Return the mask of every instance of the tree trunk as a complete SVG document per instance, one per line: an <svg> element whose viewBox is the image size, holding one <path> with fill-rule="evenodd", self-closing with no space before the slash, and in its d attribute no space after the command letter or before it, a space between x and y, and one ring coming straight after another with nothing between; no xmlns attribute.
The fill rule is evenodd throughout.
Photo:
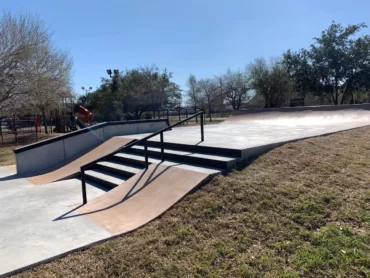
<svg viewBox="0 0 370 278"><path fill-rule="evenodd" d="M43 109L42 110L43 121L44 123L45 134L48 134L47 123L45 110Z"/></svg>
<svg viewBox="0 0 370 278"><path fill-rule="evenodd" d="M265 96L265 107L263 108L268 108L268 98L269 97Z"/></svg>

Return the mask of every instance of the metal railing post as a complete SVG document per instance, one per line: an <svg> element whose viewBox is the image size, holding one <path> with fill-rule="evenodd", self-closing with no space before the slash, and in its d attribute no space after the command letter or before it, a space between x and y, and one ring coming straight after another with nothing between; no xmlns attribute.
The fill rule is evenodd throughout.
<svg viewBox="0 0 370 278"><path fill-rule="evenodd" d="M81 171L80 169L81 174L82 190L83 204L86 204L87 202L86 187L85 175L85 171L81 166Z"/></svg>
<svg viewBox="0 0 370 278"><path fill-rule="evenodd" d="M146 139L144 143L145 157L145 166L147 170L148 168L148 144Z"/></svg>
<svg viewBox="0 0 370 278"><path fill-rule="evenodd" d="M163 132L160 133L161 147L161 161L164 162L164 143L163 136Z"/></svg>
<svg viewBox="0 0 370 278"><path fill-rule="evenodd" d="M200 116L201 121L201 125L200 123L201 129L201 140L203 143L204 139L204 116L203 118L204 114L205 113L201 113L201 118Z"/></svg>

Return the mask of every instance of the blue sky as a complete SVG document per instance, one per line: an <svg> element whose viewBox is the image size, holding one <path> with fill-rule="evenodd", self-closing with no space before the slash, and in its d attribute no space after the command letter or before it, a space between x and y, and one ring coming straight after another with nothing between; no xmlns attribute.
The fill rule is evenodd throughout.
<svg viewBox="0 0 370 278"><path fill-rule="evenodd" d="M214 0L159 0L155 1L133 0L129 1L119 0L53 0L15 0L9 1L1 0L1 9L12 12L29 12L38 14L54 34L53 39L56 45L63 49L69 49L74 59L74 87L76 93L82 94L81 86L98 88L102 77L107 77L106 69L122 69L155 64L162 69L166 68L174 74L174 80L185 90L185 80L191 73L199 77L211 77L225 72L227 68L242 69L255 58L262 56L268 58L280 55L289 48L296 50L311 45L313 37L318 36L334 20L345 25L363 22L370 24L369 19L370 1L366 0L343 1L339 0ZM370 33L368 29L363 32Z"/></svg>

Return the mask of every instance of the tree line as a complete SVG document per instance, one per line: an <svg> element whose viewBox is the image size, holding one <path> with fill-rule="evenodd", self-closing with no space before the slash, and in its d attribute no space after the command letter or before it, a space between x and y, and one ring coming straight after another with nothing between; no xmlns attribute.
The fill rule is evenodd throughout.
<svg viewBox="0 0 370 278"><path fill-rule="evenodd" d="M96 118L102 120L112 120L135 119L139 119L143 117L150 117L149 113L145 112L163 108L163 106L177 106L181 105L182 99L181 91L179 86L171 80L173 74L165 70L160 70L154 66L125 70L120 72L116 70L111 78L103 78L100 87L94 92L81 96L77 101L82 105L94 112Z"/></svg>
<svg viewBox="0 0 370 278"><path fill-rule="evenodd" d="M0 111L4 114L10 114L22 111L23 114L28 113L35 113L42 114L45 119L45 114L49 109L56 108L60 105L61 96L70 91L72 82L71 74L73 62L69 52L59 49L53 44L51 32L45 27L45 23L37 16L30 14L21 14L13 15L5 11L0 18Z"/></svg>
<svg viewBox="0 0 370 278"><path fill-rule="evenodd" d="M283 53L281 57L268 61L264 58L257 58L251 63L246 66L244 70L234 71L228 69L225 74L211 78L205 78L197 79L192 73L187 80L187 104L208 111L224 109L225 105L237 111L255 95L260 96L264 101L264 108L280 107L287 98L307 98L311 97L337 105L347 103L353 103L367 100L370 87L370 37L366 35L359 35L360 31L368 26L363 23L343 27L340 23L332 22L328 29L322 32L320 37L313 38L314 42L306 49L302 49L297 51L289 50Z"/></svg>
<svg viewBox="0 0 370 278"><path fill-rule="evenodd" d="M141 67L114 72L112 78L103 78L100 86L93 92L81 96L77 101L93 112L98 119L105 120L139 119L151 116L148 111L185 104L192 107L210 112L221 112L227 109L240 110L256 95L264 100L263 107L279 107L288 98L314 98L337 105L347 103L353 103L367 100L370 86L370 37L360 33L367 26L363 23L343 27L340 23L332 22L328 29L324 30L319 37L313 39L313 43L307 48L296 51L287 50L278 58L273 59L257 58L242 70L228 70L219 76L199 78L191 74L186 81L186 101L183 101L181 88L172 79L172 73L166 70L161 70L154 66ZM0 112L9 114L18 111L45 115L49 109L61 107L63 97L72 95L72 59L68 51L61 50L53 44L51 32L45 28L44 22L37 16L29 14L16 14L4 13L0 18Z"/></svg>

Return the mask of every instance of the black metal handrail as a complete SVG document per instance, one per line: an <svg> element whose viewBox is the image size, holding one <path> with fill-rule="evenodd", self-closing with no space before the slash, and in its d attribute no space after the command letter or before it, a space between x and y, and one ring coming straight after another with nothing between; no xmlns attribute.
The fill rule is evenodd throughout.
<svg viewBox="0 0 370 278"><path fill-rule="evenodd" d="M145 164L147 170L149 165L148 160L148 147L147 140L160 134L161 148L161 161L164 161L164 145L163 133L171 129L176 126L188 121L193 118L200 116L201 121L200 125L201 131L201 141L204 142L204 113L205 112L201 111L185 119L167 127L145 137L121 147L115 151L100 158L81 166L80 170L81 174L82 191L83 199L83 204L87 204L86 188L85 171L95 165L99 162L107 159L118 153L130 148L143 142L144 142L145 160Z"/></svg>

